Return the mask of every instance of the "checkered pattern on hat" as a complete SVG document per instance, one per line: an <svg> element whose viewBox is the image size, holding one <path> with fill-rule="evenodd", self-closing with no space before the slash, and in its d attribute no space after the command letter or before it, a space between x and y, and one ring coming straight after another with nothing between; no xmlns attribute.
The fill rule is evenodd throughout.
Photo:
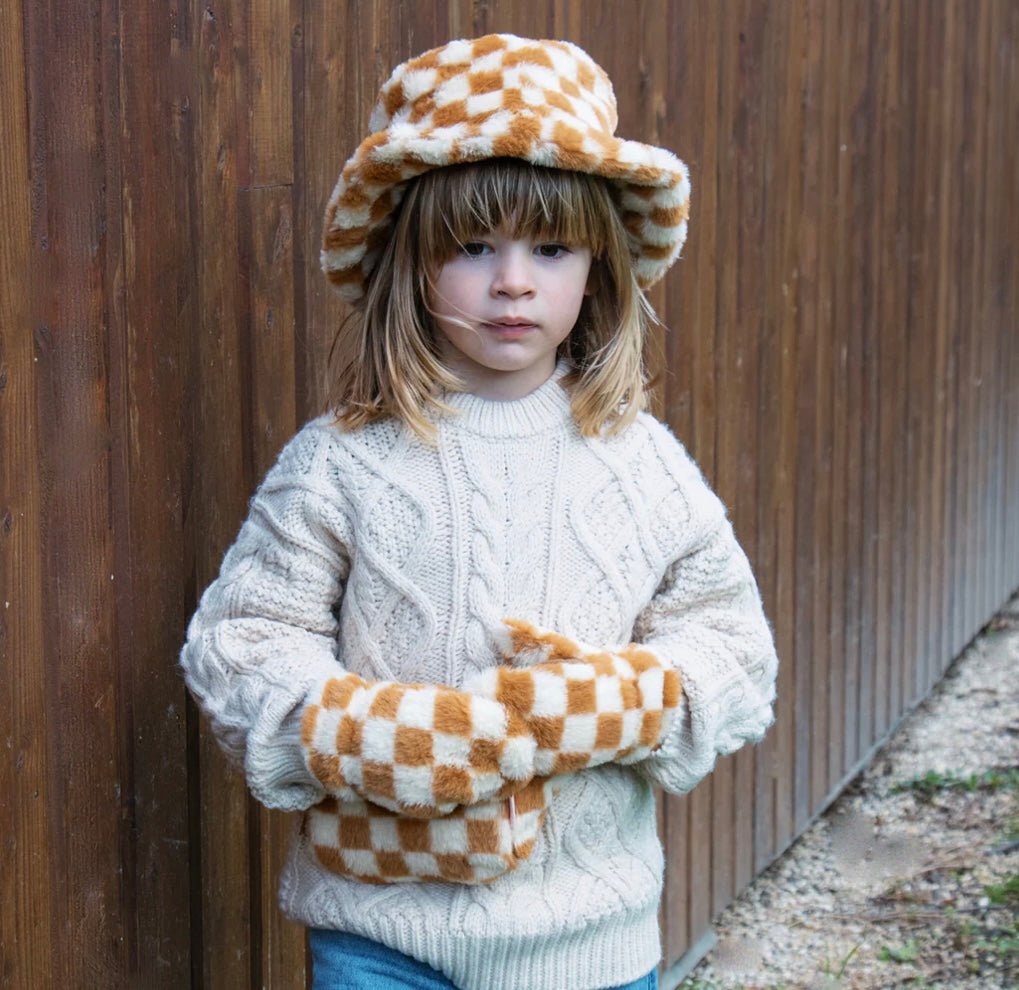
<svg viewBox="0 0 1019 990"><path fill-rule="evenodd" d="M360 299L391 228L391 216L403 195L403 183L433 168L500 157L518 158L536 165L595 174L613 181L620 189L622 219L627 230L638 283L645 288L657 281L677 258L686 235L690 190L687 167L667 150L615 137L617 118L615 96L608 76L582 49L568 42L526 39L500 33L476 39L453 41L399 65L381 90L370 120L370 133L344 167L326 209L322 268L339 293L350 302Z"/></svg>
<svg viewBox="0 0 1019 990"><path fill-rule="evenodd" d="M330 794L346 799L361 798L406 815L428 817L446 814L458 805L478 803L520 788L533 777L535 741L519 716L496 701L437 685L407 685L390 682L366 682L352 673L327 681L317 703L308 706L302 720L302 738L309 767Z"/></svg>
<svg viewBox="0 0 1019 990"><path fill-rule="evenodd" d="M458 808L447 816L427 820L400 815L363 800L340 801L332 797L309 810L306 829L319 861L329 870L368 883L394 883L424 881L447 881L465 884L485 884L517 868L532 851L543 820L551 785L545 780L535 780L511 797Z"/></svg>
<svg viewBox="0 0 1019 990"><path fill-rule="evenodd" d="M510 659L531 664L523 669L504 667L488 669L465 683L464 689L499 701L520 714L538 742L534 762L538 776L559 775L610 762L631 763L646 758L661 743L671 724L682 692L678 672L664 665L652 651L635 644L614 652L593 650L556 633L539 631L528 623L512 620L507 623L511 638Z"/></svg>

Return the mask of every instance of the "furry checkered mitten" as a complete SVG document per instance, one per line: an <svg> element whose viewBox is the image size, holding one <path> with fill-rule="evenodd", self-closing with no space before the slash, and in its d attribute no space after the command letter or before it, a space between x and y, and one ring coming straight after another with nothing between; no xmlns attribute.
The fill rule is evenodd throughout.
<svg viewBox="0 0 1019 990"><path fill-rule="evenodd" d="M309 768L330 794L342 800L358 797L411 817L438 817L461 805L470 805L517 791L534 777L535 740L520 715L494 699L476 696L437 685L407 685L390 682L367 682L352 674L331 679L324 685L319 702L308 706L302 720L302 739Z"/></svg>
<svg viewBox="0 0 1019 990"><path fill-rule="evenodd" d="M610 762L633 763L647 757L661 743L671 724L682 692L678 672L665 666L651 651L634 644L614 652L594 650L553 632L543 632L522 621L508 619L509 643L503 648L507 659L516 666L491 668L467 680L462 689L499 702L520 715L538 742L534 762L536 776L554 776Z"/></svg>
<svg viewBox="0 0 1019 990"><path fill-rule="evenodd" d="M551 782L536 778L507 800L494 800L456 808L451 814L426 820L400 815L363 800L344 801L330 797L308 810L307 832L320 863L331 871L368 883L451 882L466 884L486 884L515 869L530 856L543 823L547 806L555 788Z"/></svg>

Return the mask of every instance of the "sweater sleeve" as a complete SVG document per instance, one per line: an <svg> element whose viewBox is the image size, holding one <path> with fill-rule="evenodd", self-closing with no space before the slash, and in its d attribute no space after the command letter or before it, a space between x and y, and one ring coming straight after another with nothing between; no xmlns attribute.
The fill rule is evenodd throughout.
<svg viewBox="0 0 1019 990"><path fill-rule="evenodd" d="M243 766L251 793L266 806L290 810L307 808L325 797L325 789L307 767L301 744L301 719L309 697L317 697L323 683L344 671L337 656L338 611L349 566L349 521L341 498L325 482L324 430L310 425L286 446L253 498L248 517L224 559L219 576L204 593L189 628L180 659L187 684L225 751Z"/></svg>
<svg viewBox="0 0 1019 990"><path fill-rule="evenodd" d="M747 557L737 541L723 507L691 461L685 461L682 483L684 498L693 511L684 529L694 532L669 566L652 600L635 622L634 638L679 673L683 690L676 718L659 748L635 767L652 782L673 793L686 793L711 771L718 755L729 755L746 743L759 741L772 722L777 664L773 638Z"/></svg>

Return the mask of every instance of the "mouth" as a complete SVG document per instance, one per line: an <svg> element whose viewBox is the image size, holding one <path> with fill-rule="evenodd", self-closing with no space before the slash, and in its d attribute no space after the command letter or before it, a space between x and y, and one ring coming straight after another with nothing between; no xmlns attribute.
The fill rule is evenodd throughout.
<svg viewBox="0 0 1019 990"><path fill-rule="evenodd" d="M521 336L537 328L535 322L522 318L504 318L497 320L487 321L482 325L490 331L500 336Z"/></svg>

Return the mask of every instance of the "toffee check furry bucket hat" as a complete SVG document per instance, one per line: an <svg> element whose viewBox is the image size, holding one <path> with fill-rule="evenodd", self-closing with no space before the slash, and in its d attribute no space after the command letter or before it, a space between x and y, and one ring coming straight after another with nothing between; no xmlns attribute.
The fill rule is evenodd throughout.
<svg viewBox="0 0 1019 990"><path fill-rule="evenodd" d="M408 181L430 169L500 157L517 158L535 165L596 174L611 181L619 188L621 215L629 237L638 284L644 289L658 281L677 258L686 236L690 189L686 165L665 149L615 137L618 113L610 78L584 51L569 42L525 39L509 34L493 34L478 39L453 41L400 64L382 87L369 121L370 133L344 167L327 206L321 261L324 272L341 296L352 303L363 298L367 282L391 230L393 217Z"/></svg>

